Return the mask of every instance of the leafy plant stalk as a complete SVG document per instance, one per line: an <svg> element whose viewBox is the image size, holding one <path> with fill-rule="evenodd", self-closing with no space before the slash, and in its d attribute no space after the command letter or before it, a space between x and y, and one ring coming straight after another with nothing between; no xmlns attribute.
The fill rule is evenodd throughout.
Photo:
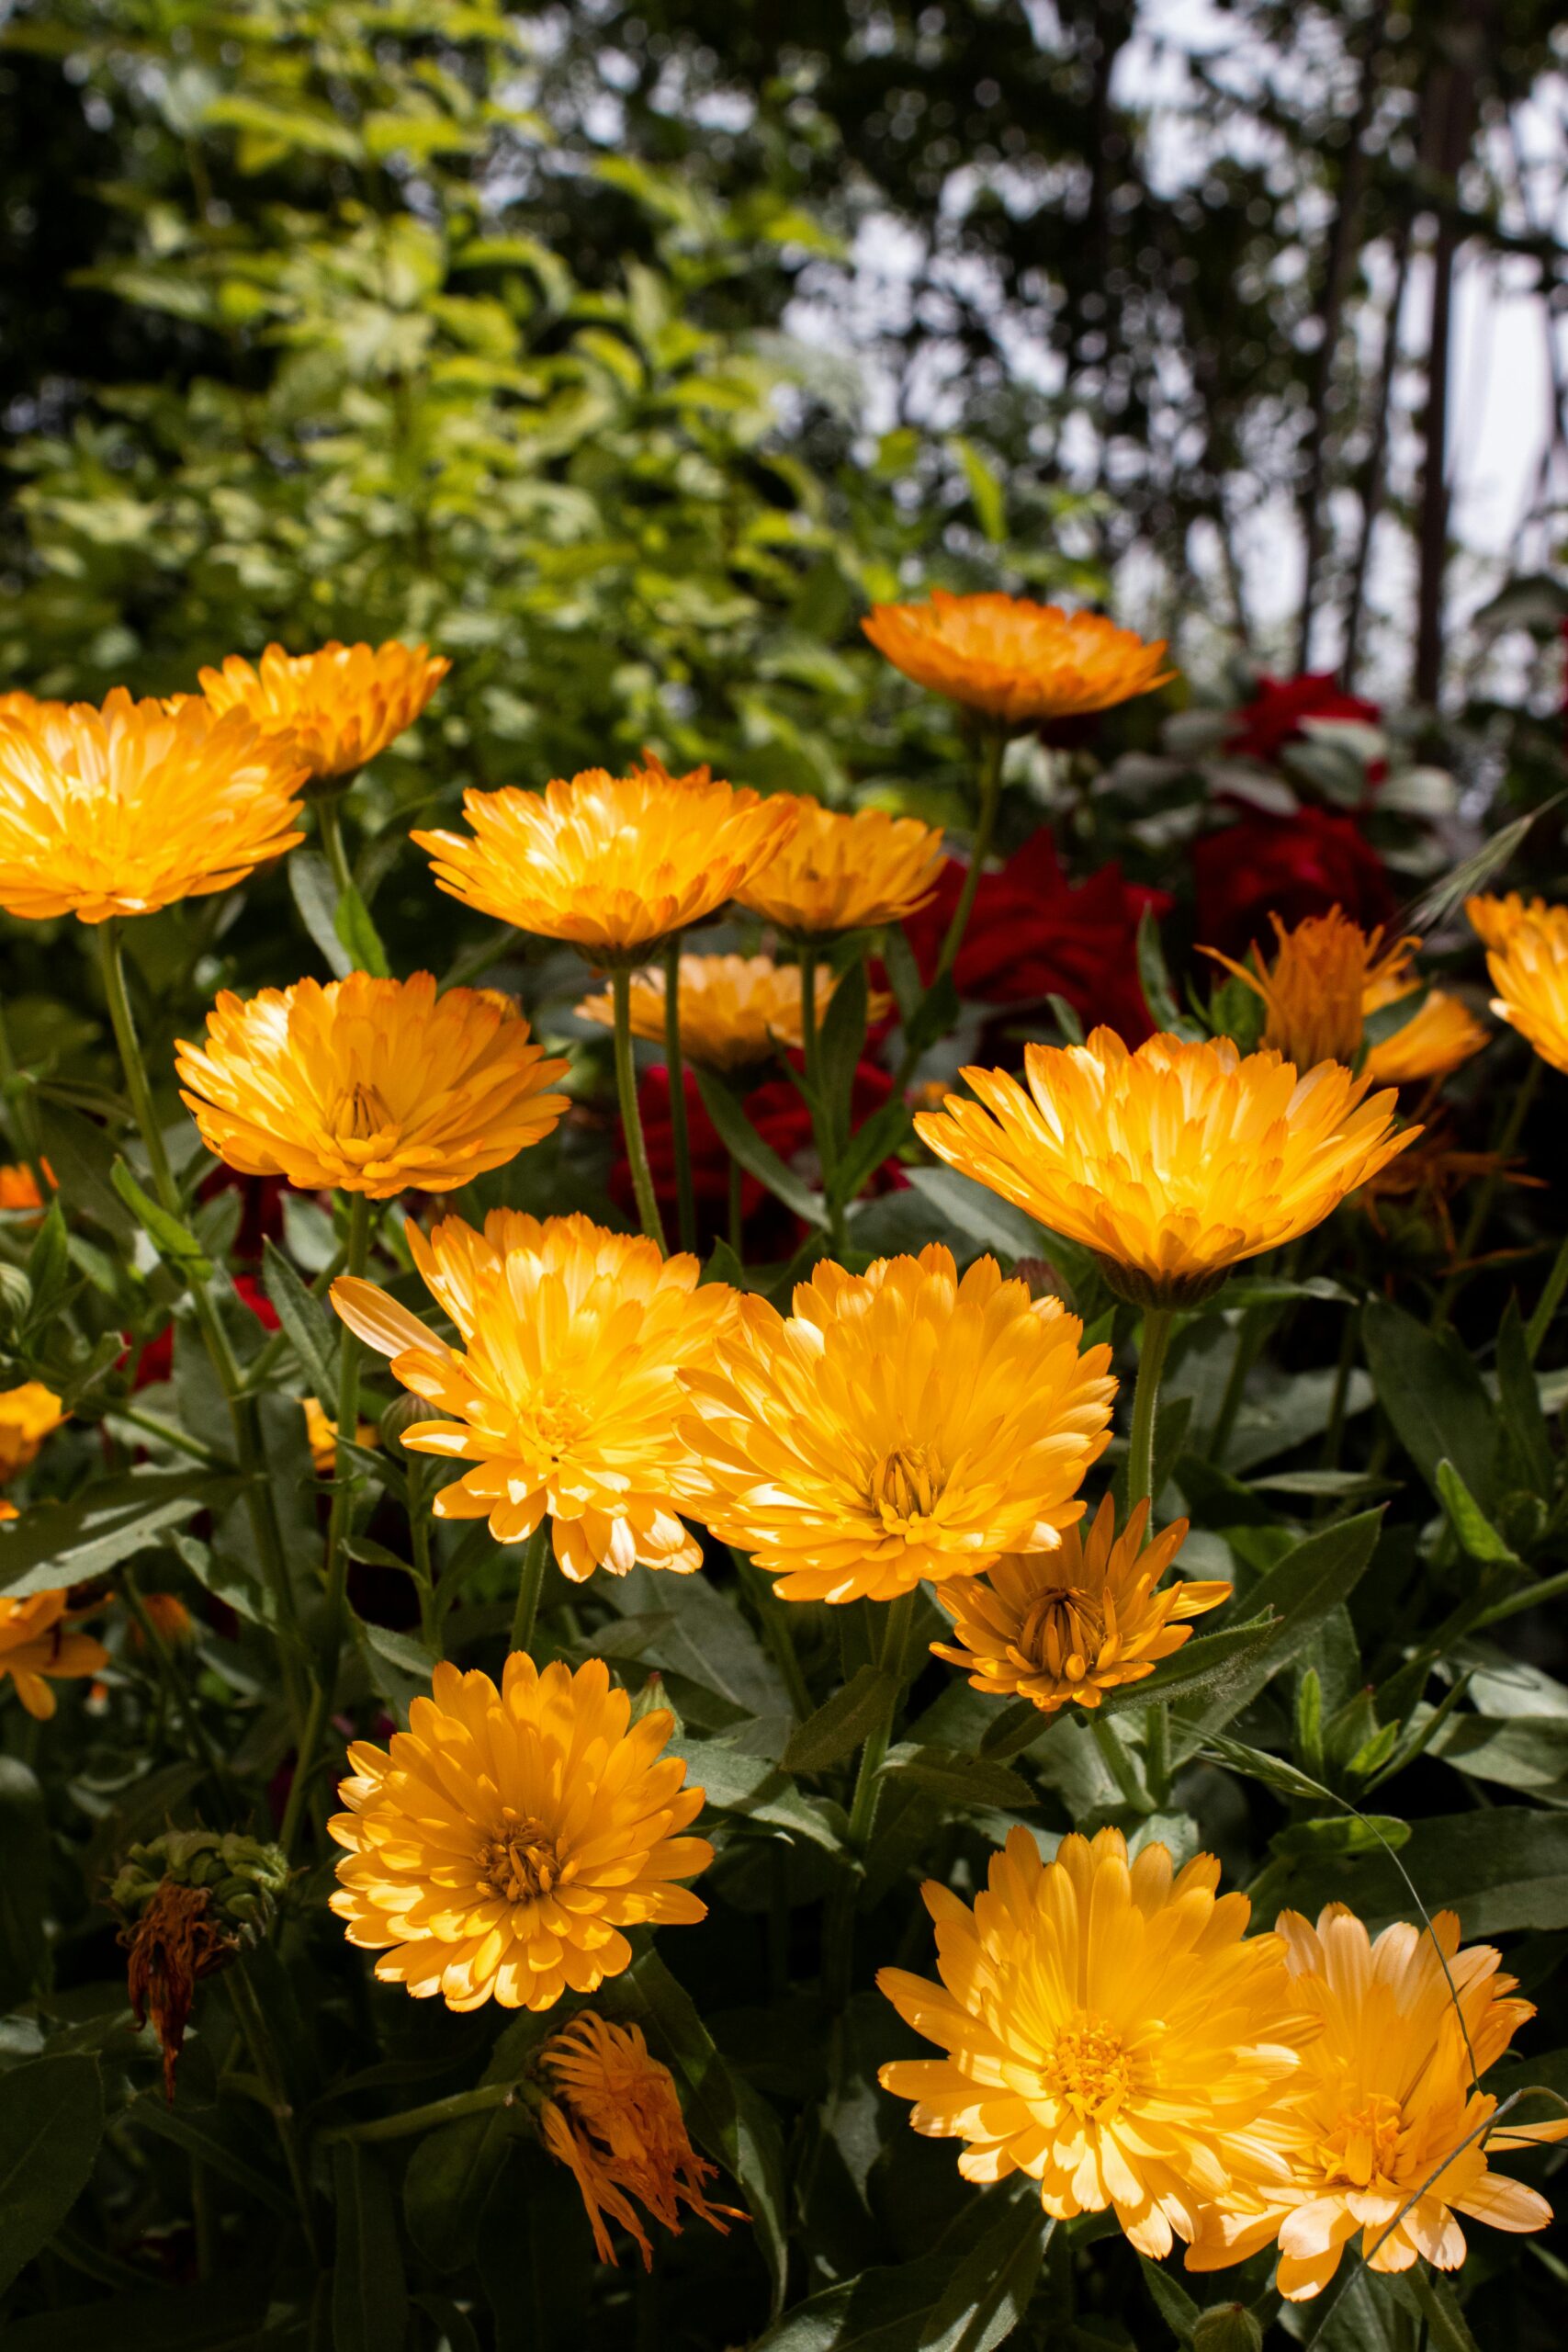
<svg viewBox="0 0 1568 2352"><path fill-rule="evenodd" d="M635 1195L643 1233L663 1250L666 1245L638 1109L630 1020L630 971L619 965L611 973L614 1016L614 1055L618 1098Z"/></svg>
<svg viewBox="0 0 1568 2352"><path fill-rule="evenodd" d="M681 936L678 933L671 936L664 949L666 1064L670 1093L671 1136L677 1184L678 1230L681 1249L689 1251L696 1250L696 1223L680 1020L680 978Z"/></svg>

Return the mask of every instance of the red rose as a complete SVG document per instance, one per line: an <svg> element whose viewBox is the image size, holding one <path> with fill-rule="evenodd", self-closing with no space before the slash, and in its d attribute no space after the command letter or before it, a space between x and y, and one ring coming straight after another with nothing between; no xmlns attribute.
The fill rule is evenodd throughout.
<svg viewBox="0 0 1568 2352"><path fill-rule="evenodd" d="M1231 825L1198 840L1191 853L1196 898L1195 939L1239 958L1255 941L1271 937L1269 916L1274 912L1288 928L1337 906L1366 929L1391 920L1395 900L1382 863L1351 815L1308 805L1286 817L1249 809Z"/></svg>
<svg viewBox="0 0 1568 2352"><path fill-rule="evenodd" d="M142 1347L138 1357L133 1376L133 1388L139 1390L172 1377L174 1329L172 1323ZM266 1331L274 1331L280 1326L277 1312L254 1275L243 1272L234 1277L234 1287L240 1298L249 1306Z"/></svg>
<svg viewBox="0 0 1568 2352"><path fill-rule="evenodd" d="M1087 1026L1108 1025L1134 1044L1151 1033L1136 975L1135 942L1139 918L1145 906L1163 916L1172 903L1166 893L1127 882L1114 861L1078 885L1066 880L1052 833L1043 827L997 871L983 874L953 977L960 995L998 1006L1037 1003L1053 992L1065 998ZM943 867L933 899L906 921L905 929L922 976L929 983L962 888L964 867L953 860Z"/></svg>
<svg viewBox="0 0 1568 2352"><path fill-rule="evenodd" d="M1284 745L1304 738L1303 721L1309 718L1349 720L1376 725L1382 720L1381 706L1370 700L1340 691L1332 674L1307 673L1282 680L1260 673L1256 696L1234 713L1226 742L1228 752L1276 765ZM1368 780L1381 781L1387 763L1375 763Z"/></svg>

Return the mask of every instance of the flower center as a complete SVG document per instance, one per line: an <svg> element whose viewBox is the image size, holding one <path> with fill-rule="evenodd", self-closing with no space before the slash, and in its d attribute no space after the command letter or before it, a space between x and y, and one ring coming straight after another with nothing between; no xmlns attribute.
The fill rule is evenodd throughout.
<svg viewBox="0 0 1568 2352"><path fill-rule="evenodd" d="M355 1081L342 1091L331 1108L326 1124L330 1132L339 1138L363 1140L383 1131L392 1124L391 1115L377 1089L363 1081Z"/></svg>
<svg viewBox="0 0 1568 2352"><path fill-rule="evenodd" d="M480 1891L512 1903L522 1903L550 1894L561 1877L562 1859L557 1841L543 1823L532 1816L510 1820L502 1834L481 1846L479 1860Z"/></svg>
<svg viewBox="0 0 1568 2352"><path fill-rule="evenodd" d="M528 1408L527 1420L531 1423L534 1445L551 1468L558 1466L582 1437L589 1419L579 1400L557 1398L535 1403Z"/></svg>
<svg viewBox="0 0 1568 2352"><path fill-rule="evenodd" d="M1114 2116L1133 2088L1133 2067L1119 2034L1102 2019L1087 2014L1059 2032L1041 2069L1042 2087L1048 2097L1086 2121L1108 2121Z"/></svg>
<svg viewBox="0 0 1568 2352"><path fill-rule="evenodd" d="M871 1506L879 1512L885 1528L896 1532L931 1514L945 1482L945 1474L932 1448L922 1443L894 1448L880 1460L873 1475L870 1491Z"/></svg>
<svg viewBox="0 0 1568 2352"><path fill-rule="evenodd" d="M1016 1647L1030 1664L1068 1681L1080 1681L1100 1657L1108 1634L1103 1598L1072 1587L1052 1587L1040 1593L1031 1605L1020 1630Z"/></svg>
<svg viewBox="0 0 1568 2352"><path fill-rule="evenodd" d="M1375 2182L1391 2190L1394 2187L1404 2112L1400 2102L1383 2094L1374 2094L1358 2109L1342 2111L1329 2135L1314 2151L1326 2186L1346 2186L1364 2190Z"/></svg>

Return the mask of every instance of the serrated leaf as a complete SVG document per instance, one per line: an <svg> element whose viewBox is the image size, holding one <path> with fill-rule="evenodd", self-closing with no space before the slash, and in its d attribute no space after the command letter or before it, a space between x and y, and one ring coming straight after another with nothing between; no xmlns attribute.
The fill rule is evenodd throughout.
<svg viewBox="0 0 1568 2352"><path fill-rule="evenodd" d="M327 1407L337 1393L338 1334L324 1307L269 1236L264 1243L263 1283L313 1394Z"/></svg>
<svg viewBox="0 0 1568 2352"><path fill-rule="evenodd" d="M111 1173L114 1188L152 1242L162 1259L189 1280L205 1281L212 1274L212 1264L197 1236L176 1216L161 1206L141 1186L123 1159L115 1160Z"/></svg>
<svg viewBox="0 0 1568 2352"><path fill-rule="evenodd" d="M222 1511L243 1492L239 1478L185 1471L141 1470L93 1482L80 1497L69 1502L45 1501L32 1505L21 1518L0 1527L0 1590L19 1598L30 1592L76 1585L102 1574L202 1510Z"/></svg>
<svg viewBox="0 0 1568 2352"><path fill-rule="evenodd" d="M829 1768L858 1747L873 1728L885 1721L901 1686L895 1677L865 1664L826 1703L793 1732L782 1759L785 1770L816 1772Z"/></svg>
<svg viewBox="0 0 1568 2352"><path fill-rule="evenodd" d="M886 1775L911 1782L950 1808L1022 1812L1033 1809L1040 1802L1032 1785L994 1758L969 1756L940 1747L905 1744L890 1749L883 1769Z"/></svg>

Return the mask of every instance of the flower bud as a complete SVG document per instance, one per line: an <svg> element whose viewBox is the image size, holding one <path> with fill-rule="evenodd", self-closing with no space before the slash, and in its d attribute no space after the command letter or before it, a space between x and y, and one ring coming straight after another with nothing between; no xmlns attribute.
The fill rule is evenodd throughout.
<svg viewBox="0 0 1568 2352"><path fill-rule="evenodd" d="M1263 2338L1258 2322L1245 2305L1233 2301L1204 2310L1195 2325L1191 2338L1192 2352L1261 2352Z"/></svg>

